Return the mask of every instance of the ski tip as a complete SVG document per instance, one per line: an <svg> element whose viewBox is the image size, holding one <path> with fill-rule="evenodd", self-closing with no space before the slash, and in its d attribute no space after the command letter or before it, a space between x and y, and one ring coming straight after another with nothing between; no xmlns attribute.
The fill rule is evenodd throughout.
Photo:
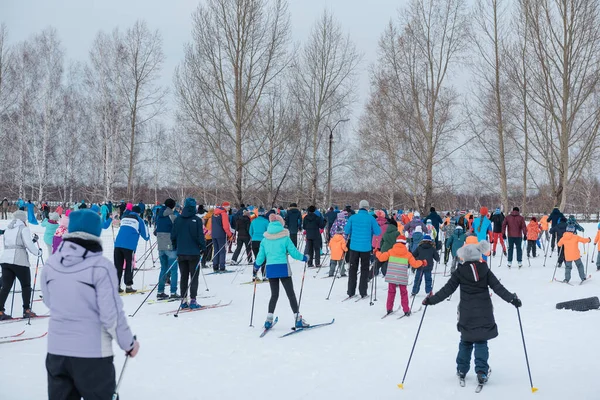
<svg viewBox="0 0 600 400"><path fill-rule="evenodd" d="M536 393L538 390L538 388L534 387L531 388L532 393Z"/></svg>
<svg viewBox="0 0 600 400"><path fill-rule="evenodd" d="M399 389L404 389L404 386L402 382L401 384L399 384L397 385Z"/></svg>

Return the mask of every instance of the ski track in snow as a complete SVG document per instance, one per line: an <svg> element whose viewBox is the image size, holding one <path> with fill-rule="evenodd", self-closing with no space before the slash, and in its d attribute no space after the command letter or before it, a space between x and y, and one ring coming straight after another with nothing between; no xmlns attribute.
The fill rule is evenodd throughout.
<svg viewBox="0 0 600 400"><path fill-rule="evenodd" d="M234 300L230 306L172 317L157 314L176 308L178 303L144 305L135 317L127 319L142 345L138 356L129 362L120 393L122 399L165 399L174 396L182 400L207 399L263 399L267 396L276 399L387 399L418 398L453 399L483 398L493 400L538 398L591 400L600 398L600 383L594 378L599 366L600 344L596 336L600 328L600 312L592 311L583 313L555 310L557 302L599 295L600 277L590 253L589 272L595 277L589 284L572 286L550 282L557 257L556 251L543 267L544 255L531 260L531 269L524 255L523 269L506 269L506 257L499 269L500 253L493 259L492 270L509 290L517 293L523 302L521 313L534 384L540 391L531 395L516 309L496 296L492 296L500 336L490 341L490 363L495 373L480 395L474 393L476 379L473 368L467 376L465 388L461 388L455 375L455 360L459 337L456 327L457 292L452 298L428 309L403 390L396 388L402 378L422 313L404 319L384 318L387 285L381 277L378 283L378 300L373 307L367 302L341 302L346 296L347 279L337 279L330 300L325 300L332 281L312 277L316 270L307 270L301 308L304 319L315 324L337 319L333 325L281 339L294 323L285 292L281 289L276 314L280 320L273 332L259 340L270 294L269 285L257 285L253 328L249 327L253 285L239 285L250 279L251 267L246 267L231 284L234 274L206 276L210 291L206 293L203 278L199 278L199 296L210 293L214 298L200 300L201 305ZM45 365L46 343L45 339L0 345L0 383L2 400L35 400L47 398ZM26 328L25 337L40 335L48 329L48 319L0 325L0 336L12 335ZM142 289L142 277L146 286L157 282L157 270L137 273L134 287ZM122 297L127 315L133 313L146 295L132 295ZM299 296L303 262L292 261L295 291ZM111 229L103 231L104 253L112 260L113 245ZM124 353L113 343L117 377L124 361ZM584 224L586 236L595 237L597 224ZM48 312L42 301L33 304L36 313ZM449 279L437 274L435 292ZM15 295L15 315L22 307L20 295ZM143 254L147 244L141 239L137 254ZM30 229L42 238L43 228L35 226ZM579 284L579 278L574 267L571 283ZM557 278L564 279L564 267L557 271ZM322 268L320 276L328 274L328 268ZM424 287L415 304L423 299ZM32 277L36 261L32 256ZM10 312L10 296L5 307ZM0 227L5 227L8 221L0 221ZM399 305L399 293L394 306Z"/></svg>

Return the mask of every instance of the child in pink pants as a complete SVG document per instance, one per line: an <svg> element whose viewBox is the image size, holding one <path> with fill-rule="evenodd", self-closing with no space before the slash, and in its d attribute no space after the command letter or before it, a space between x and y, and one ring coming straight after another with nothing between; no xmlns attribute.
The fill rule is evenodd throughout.
<svg viewBox="0 0 600 400"><path fill-rule="evenodd" d="M416 260L406 247L406 240L405 236L401 235L396 239L396 244L389 251L382 253L377 250L376 255L377 259L382 262L388 261L387 273L384 280L389 283L388 294L386 306L388 315L393 312L394 301L396 293L396 288L398 285L400 289L401 303L402 309L406 316L409 316L411 312L409 308L407 287L408 283L408 274L409 266L416 268L428 265L425 260L422 261Z"/></svg>

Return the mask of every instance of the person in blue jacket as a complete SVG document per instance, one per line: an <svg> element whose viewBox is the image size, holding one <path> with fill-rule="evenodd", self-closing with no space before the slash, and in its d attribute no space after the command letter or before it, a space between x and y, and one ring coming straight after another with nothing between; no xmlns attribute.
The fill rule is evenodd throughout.
<svg viewBox="0 0 600 400"><path fill-rule="evenodd" d="M350 263L348 287L347 295L352 298L356 293L357 279L359 260L361 265L361 274L359 286L359 292L362 298L367 296L370 257L372 249L372 239L381 233L381 229L375 218L369 215L368 211L369 207L369 203L365 200L361 200L359 204L359 212L350 217L344 228L345 233L349 236Z"/></svg>
<svg viewBox="0 0 600 400"><path fill-rule="evenodd" d="M252 241L251 245L252 251L256 261L256 256L257 257L260 250L260 244L264 238L264 234L267 230L269 224L269 220L265 215L265 209L261 206L258 211L258 216L251 222L249 232ZM264 279L267 279L265 273L265 266L263 265L261 269ZM256 271L253 276L256 280Z"/></svg>
<svg viewBox="0 0 600 400"><path fill-rule="evenodd" d="M479 242L486 240L491 241L492 230L492 226L491 222L487 216L488 212L488 207L480 207L480 216L474 220L472 228L475 235L476 235ZM489 234L490 238L487 238Z"/></svg>
<svg viewBox="0 0 600 400"><path fill-rule="evenodd" d="M307 256L301 253L292 242L289 236L289 231L283 227L284 223L283 219L278 214L271 214L267 229L262 240L254 268L254 274L266 263L266 272L271 291L271 296L268 307L268 314L264 326L267 329L271 328L273 324L275 310L279 295L280 282L281 283L288 297L294 316L296 328L303 328L309 326L299 313L299 306L295 295L292 278L292 272L288 260L288 254L296 260L307 261Z"/></svg>
<svg viewBox="0 0 600 400"><path fill-rule="evenodd" d="M146 241L150 240L145 224L140 216L140 210L138 206L134 206L132 211L126 212L121 220L120 228L115 241L114 254L114 263L117 270L119 289L119 293L124 292L120 285L123 274L123 266L125 263L125 273L124 282L126 286L125 293L135 293L136 291L133 287L133 260L134 254L137 248L140 236Z"/></svg>

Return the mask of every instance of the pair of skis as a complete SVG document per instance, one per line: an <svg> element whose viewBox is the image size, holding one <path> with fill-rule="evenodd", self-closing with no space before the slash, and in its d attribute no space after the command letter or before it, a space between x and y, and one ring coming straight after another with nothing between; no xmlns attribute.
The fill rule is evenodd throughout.
<svg viewBox="0 0 600 400"><path fill-rule="evenodd" d="M335 322L335 318L330 322L312 325L306 326L308 327L298 328L292 328L292 331L288 333L281 336L279 337L282 338L287 337L301 332L318 328L331 325ZM260 338L264 337L268 332L272 330L272 328L276 325L278 321L278 317L276 317L272 324L270 328L264 328L263 332L261 333Z"/></svg>
<svg viewBox="0 0 600 400"><path fill-rule="evenodd" d="M219 302L214 304L202 306L200 308L194 309L189 308L173 310L161 313L158 315L174 315L178 313L179 310L179 314L189 313L199 311L203 311L209 309L219 308L228 306L233 302L231 301L225 304L221 304L221 300Z"/></svg>
<svg viewBox="0 0 600 400"><path fill-rule="evenodd" d="M369 297L368 296L364 296L354 295L353 296L349 296L343 299L342 302L345 302L349 300L354 299L358 297L360 298L357 299L354 301L357 302L364 300Z"/></svg>
<svg viewBox="0 0 600 400"><path fill-rule="evenodd" d="M12 318L7 320L0 321L0 325L6 325L12 323L24 321L30 319L29 317L20 317L16 318ZM46 315L39 315L35 317L31 317L31 319L38 319L44 318L48 318L51 316L48 314L44 314Z"/></svg>
<svg viewBox="0 0 600 400"><path fill-rule="evenodd" d="M487 382L487 380L491 374L491 368L488 372L486 382L482 383L477 382L479 383L478 384L475 390L475 393L480 393L483 388L483 387ZM466 385L465 378L459 376L459 383L461 387L465 387Z"/></svg>
<svg viewBox="0 0 600 400"><path fill-rule="evenodd" d="M575 286L572 283L564 281L565 280L560 280L556 278L554 278L554 281L566 284L571 286ZM580 282L579 285L582 285L587 282L592 278L592 275L589 275L586 279Z"/></svg>
<svg viewBox="0 0 600 400"><path fill-rule="evenodd" d="M149 300L148 299L147 304L159 304L175 302L181 302L181 298L176 298L170 299L172 298L166 298L168 299L158 300ZM198 296L198 298L203 299L216 297L216 295L209 295L205 296Z"/></svg>
<svg viewBox="0 0 600 400"><path fill-rule="evenodd" d="M48 333L49 332L45 332L44 334L38 336L23 338L19 337L24 334L25 331L23 331L17 334L1 337L0 338L0 344L4 344L20 342L38 339L45 337Z"/></svg>

